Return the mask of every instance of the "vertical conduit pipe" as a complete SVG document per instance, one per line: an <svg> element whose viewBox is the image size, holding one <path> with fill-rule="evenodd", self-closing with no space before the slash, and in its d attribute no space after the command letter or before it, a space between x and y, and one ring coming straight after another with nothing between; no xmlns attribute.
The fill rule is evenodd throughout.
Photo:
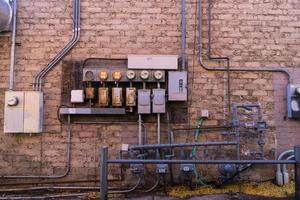
<svg viewBox="0 0 300 200"><path fill-rule="evenodd" d="M181 70L185 71L186 69L186 0L181 0L181 55L182 63Z"/></svg>
<svg viewBox="0 0 300 200"><path fill-rule="evenodd" d="M60 175L56 175L42 176L36 175L38 176L4 176L0 176L0 178L9 179L58 179L66 177L69 173L71 169L71 143L72 135L71 122L71 118L69 114L68 116L68 127L67 144L67 156L66 169L64 173Z"/></svg>
<svg viewBox="0 0 300 200"><path fill-rule="evenodd" d="M73 34L72 38L68 43L52 60L35 76L33 86L34 90L41 91L42 89L42 80L52 68L58 64L75 45L76 45L80 38L80 0L75 0L74 4L73 27Z"/></svg>
<svg viewBox="0 0 300 200"><path fill-rule="evenodd" d="M249 68L245 67L233 68L229 68L228 62L227 63L227 69L223 67L209 67L205 65L202 57L203 52L203 36L202 38L203 19L202 4L203 0L198 0L198 36L199 34L198 45L199 52L198 59L199 63L202 67L203 68L208 71L214 71L233 72L264 72L281 73L285 74L288 78L288 84L292 82L291 76L289 71L280 67L275 67L267 68L257 67ZM209 39L208 50L209 50L209 54L210 54L211 50L211 39ZM229 61L229 58L225 57L220 57L217 59L223 59L227 61ZM212 55L208 55L209 60L214 60L215 58L211 56ZM211 28L209 28L209 34L209 38L211 37ZM208 20L212 20L211 19L210 15ZM227 96L231 96L230 92ZM209 22L209 27L210 27L211 22ZM230 91L230 88L227 90ZM228 78L230 78L229 75ZM229 98L228 101L230 100Z"/></svg>
<svg viewBox="0 0 300 200"><path fill-rule="evenodd" d="M9 81L9 90L14 90L14 77L15 63L15 59L16 55L15 55L16 37L16 30L17 12L17 0L14 0L13 3L13 17L12 26L11 43L11 47L10 60L10 64Z"/></svg>

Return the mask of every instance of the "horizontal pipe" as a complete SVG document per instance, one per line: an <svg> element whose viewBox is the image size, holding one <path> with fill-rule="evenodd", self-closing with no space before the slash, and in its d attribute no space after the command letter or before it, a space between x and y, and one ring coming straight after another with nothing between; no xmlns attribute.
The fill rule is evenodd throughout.
<svg viewBox="0 0 300 200"><path fill-rule="evenodd" d="M297 162L294 160L152 160L136 159L138 160L132 159L117 159L115 160L108 160L107 163L114 164L120 163L125 164L294 164Z"/></svg>
<svg viewBox="0 0 300 200"><path fill-rule="evenodd" d="M219 129L223 130L226 129L230 129L234 127L235 126L206 126L199 128L202 130L221 130ZM184 128L172 129L173 132L178 131L182 131L195 130L200 129L196 127L192 128Z"/></svg>
<svg viewBox="0 0 300 200"><path fill-rule="evenodd" d="M235 141L231 141L233 142L197 142L191 143L173 144L166 144L142 145L138 145L130 147L130 150L139 150L144 149L142 150L149 149L156 149L169 148L182 147L186 147L203 146L210 146L227 145L237 145L237 142Z"/></svg>

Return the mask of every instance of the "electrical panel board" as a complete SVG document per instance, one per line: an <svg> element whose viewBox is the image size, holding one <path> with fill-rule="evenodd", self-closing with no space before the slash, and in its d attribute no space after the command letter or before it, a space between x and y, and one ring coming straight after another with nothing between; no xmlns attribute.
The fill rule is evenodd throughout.
<svg viewBox="0 0 300 200"><path fill-rule="evenodd" d="M187 97L188 95L187 90L188 92L187 85L187 72L183 71L177 72L179 71L171 71L169 72L168 89L168 100L171 101L187 101Z"/></svg>
<svg viewBox="0 0 300 200"><path fill-rule="evenodd" d="M289 84L287 90L287 98L288 118L295 118L299 119L300 117L300 84L298 85Z"/></svg>
<svg viewBox="0 0 300 200"><path fill-rule="evenodd" d="M66 91L62 91L64 95L68 95L63 100L62 105L70 105L71 110L60 109L59 113L64 116L65 121L68 114L74 115L73 120L84 121L84 120L103 121L136 121L140 114L145 115L142 119L148 122L153 122L157 120L156 114L165 114L167 111L172 113L172 116L180 116L170 118L174 122L184 122L186 119L186 114L187 104L183 102L187 100L187 72L178 70L179 61L178 56L170 55L129 55L127 59L88 58L82 62L81 70L77 70L73 69L65 74L70 74L67 79L71 79L78 76L77 80L81 80L81 85L76 85L71 82ZM72 112L72 108L76 109L76 112ZM71 101L68 101L70 96L71 95ZM73 74L75 71L79 74ZM161 119L166 120L163 116Z"/></svg>
<svg viewBox="0 0 300 200"><path fill-rule="evenodd" d="M9 91L5 93L5 98L4 121L4 133L41 133L43 129L43 92L19 92Z"/></svg>

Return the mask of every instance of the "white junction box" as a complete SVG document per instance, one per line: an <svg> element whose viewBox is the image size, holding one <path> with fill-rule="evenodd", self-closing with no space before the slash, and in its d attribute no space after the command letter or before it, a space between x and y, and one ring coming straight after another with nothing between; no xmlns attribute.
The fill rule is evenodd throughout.
<svg viewBox="0 0 300 200"><path fill-rule="evenodd" d="M128 55L128 69L154 69L173 70L177 70L178 68L178 56L176 55Z"/></svg>
<svg viewBox="0 0 300 200"><path fill-rule="evenodd" d="M27 91L23 92L13 91L9 91L5 93L4 123L4 133L41 133L43 130L43 92Z"/></svg>
<svg viewBox="0 0 300 200"><path fill-rule="evenodd" d="M83 103L84 101L84 91L82 90L72 90L71 93L71 103Z"/></svg>

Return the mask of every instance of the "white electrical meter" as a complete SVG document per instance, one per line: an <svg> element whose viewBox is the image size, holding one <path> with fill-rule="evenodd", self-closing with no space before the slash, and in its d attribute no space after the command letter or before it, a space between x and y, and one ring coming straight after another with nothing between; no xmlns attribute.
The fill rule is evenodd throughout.
<svg viewBox="0 0 300 200"><path fill-rule="evenodd" d="M129 80L133 80L134 79L136 75L135 71L131 70L128 70L127 73L127 77Z"/></svg>
<svg viewBox="0 0 300 200"><path fill-rule="evenodd" d="M141 79L146 80L150 77L150 75L149 71L145 70L144 70L142 71L141 71L140 75Z"/></svg>
<svg viewBox="0 0 300 200"><path fill-rule="evenodd" d="M160 71L155 71L154 74L155 79L157 80L161 80L162 79L164 75L163 71L162 71L158 70Z"/></svg>

